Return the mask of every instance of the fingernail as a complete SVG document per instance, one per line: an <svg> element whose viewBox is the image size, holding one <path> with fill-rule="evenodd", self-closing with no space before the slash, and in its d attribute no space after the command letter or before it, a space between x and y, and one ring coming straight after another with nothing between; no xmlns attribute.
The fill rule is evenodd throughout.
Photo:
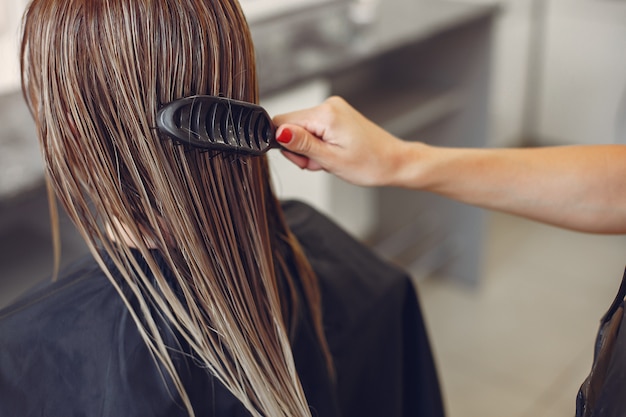
<svg viewBox="0 0 626 417"><path fill-rule="evenodd" d="M293 136L293 135L290 129L285 128L276 139L278 142L283 143L288 143L292 140Z"/></svg>

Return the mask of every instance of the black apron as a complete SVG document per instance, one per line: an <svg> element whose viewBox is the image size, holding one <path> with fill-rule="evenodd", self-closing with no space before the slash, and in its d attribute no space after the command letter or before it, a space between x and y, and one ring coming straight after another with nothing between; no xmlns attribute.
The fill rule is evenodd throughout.
<svg viewBox="0 0 626 417"><path fill-rule="evenodd" d="M609 309L601 320L594 351L594 360L590 374L583 383L579 391L577 398L576 417L626 417L626 324L624 318L624 299L626 295L626 271L617 295Z"/></svg>
<svg viewBox="0 0 626 417"><path fill-rule="evenodd" d="M299 322L292 344L295 363L313 414L320 417L444 417L437 375L417 295L409 277L402 271L382 260L323 216L302 203L290 202L283 205L287 222L300 242L320 281L325 329L337 376L336 383L329 378L311 323L305 319ZM63 416L111 417L186 416L178 395L150 355L129 313L111 284L91 257L87 257L62 274L62 279L34 290L0 313L0 417ZM197 416L238 417L250 415L222 384L195 362L184 343L174 340L183 352L173 358Z"/></svg>

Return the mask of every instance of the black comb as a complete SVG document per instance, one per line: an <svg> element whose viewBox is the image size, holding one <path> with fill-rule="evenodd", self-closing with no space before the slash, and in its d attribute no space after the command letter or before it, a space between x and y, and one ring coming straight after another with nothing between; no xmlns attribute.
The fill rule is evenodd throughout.
<svg viewBox="0 0 626 417"><path fill-rule="evenodd" d="M175 100L167 104L159 110L157 117L157 124L160 131L177 142L197 149L221 151L252 155L260 155L266 152L271 148L279 146L275 138L275 128L267 112L260 106L250 103L217 96L201 95L196 95Z"/></svg>

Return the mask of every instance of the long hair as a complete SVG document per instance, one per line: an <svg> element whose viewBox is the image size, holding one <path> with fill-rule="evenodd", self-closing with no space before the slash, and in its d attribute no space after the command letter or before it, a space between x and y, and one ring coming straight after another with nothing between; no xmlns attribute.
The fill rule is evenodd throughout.
<svg viewBox="0 0 626 417"><path fill-rule="evenodd" d="M170 353L175 347L166 345L161 322L167 323L189 345L195 357L239 399L254 416L310 416L310 412L292 357L289 335L303 307L310 312L330 371L332 364L322 329L319 292L316 277L284 220L280 207L271 189L266 158L230 156L192 150L161 138L155 129L157 111L162 104L192 94L211 94L257 103L258 97L254 53L247 23L236 0L33 0L24 15L21 57L23 92L38 128L52 204L58 199L80 231L91 251L126 304L147 346L170 378L190 416L195 414ZM159 264L165 261L176 283L168 282ZM143 271L134 253L144 258L150 271Z"/></svg>

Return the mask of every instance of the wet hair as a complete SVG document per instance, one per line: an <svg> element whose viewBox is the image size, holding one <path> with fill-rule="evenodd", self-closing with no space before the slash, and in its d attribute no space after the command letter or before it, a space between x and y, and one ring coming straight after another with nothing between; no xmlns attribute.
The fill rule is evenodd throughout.
<svg viewBox="0 0 626 417"><path fill-rule="evenodd" d="M33 0L24 14L21 52L22 88L38 129L51 199L52 224L57 224L55 200L60 201L129 309L147 346L173 383L188 414L195 415L172 358L172 347L164 342L164 322L189 345L194 357L228 388L254 416L310 416L309 408L293 361L289 336L304 308L311 317L330 370L333 364L323 335L317 278L285 222L280 206L272 191L266 157L230 156L192 150L163 139L155 128L157 111L162 104L193 94L211 94L257 103L258 95L253 46L245 18L236 0ZM161 261L172 271L173 283L161 269ZM141 269L136 252L146 261L149 271Z"/></svg>

